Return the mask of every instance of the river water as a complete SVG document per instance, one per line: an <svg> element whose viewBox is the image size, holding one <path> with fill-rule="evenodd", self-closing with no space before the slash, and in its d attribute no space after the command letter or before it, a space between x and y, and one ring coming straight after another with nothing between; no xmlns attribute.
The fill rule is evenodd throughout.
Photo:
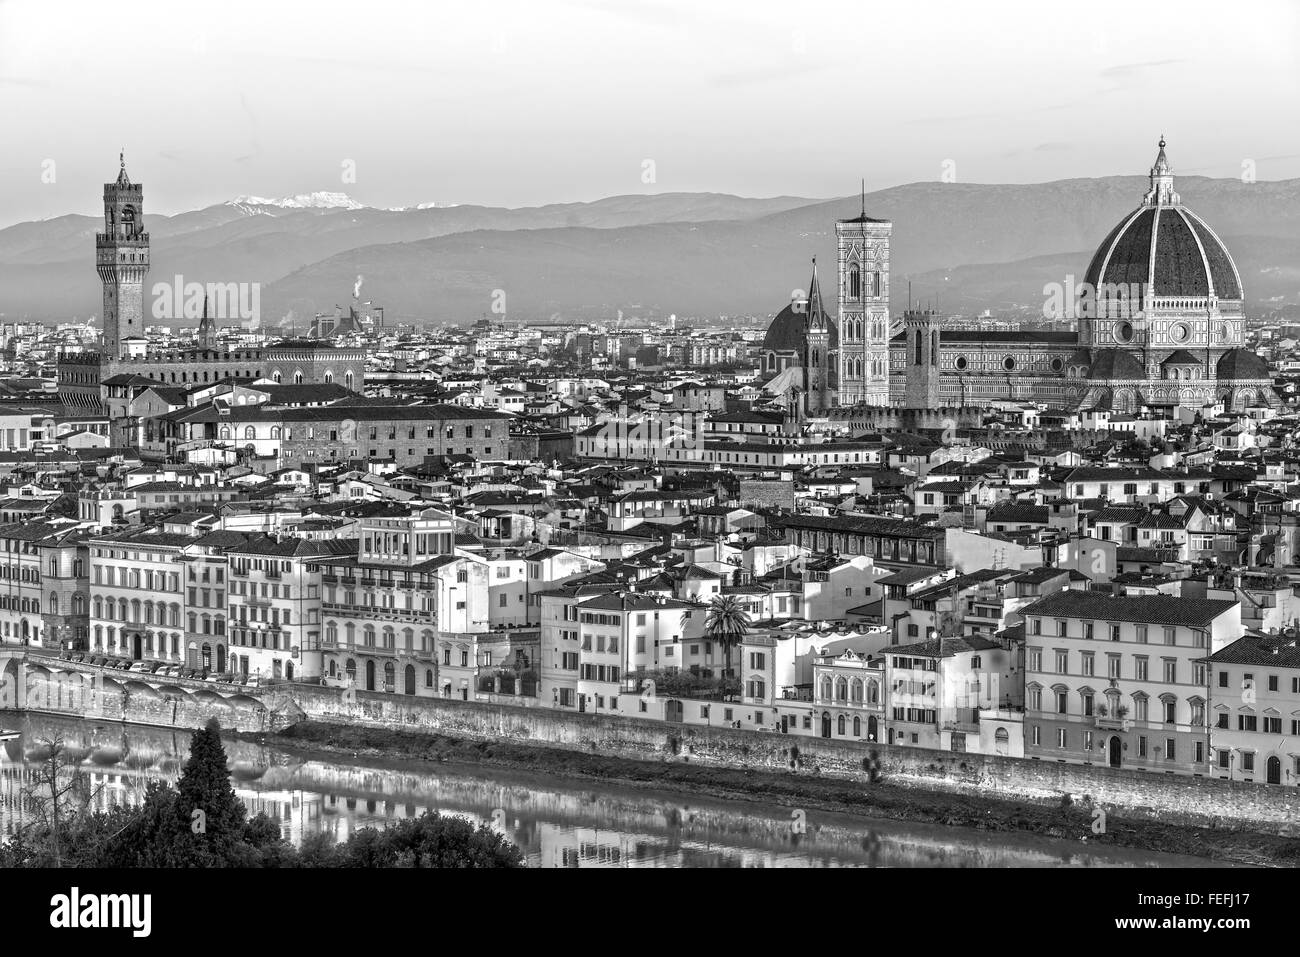
<svg viewBox="0 0 1300 957"><path fill-rule="evenodd" d="M252 815L264 810L293 842L322 831L341 841L361 826L381 826L435 809L493 825L523 849L530 867L835 867L896 866L995 867L999 866L1100 867L1215 866L1206 859L1094 846L1051 838L887 821L769 804L702 799L676 792L613 787L606 784L475 766L412 766L409 762L327 757L239 741L226 741L235 790ZM167 729L12 712L0 714L0 727L21 733L0 748L0 828L7 837L32 816L23 794L46 743L61 734L69 755L87 772L95 806L138 802L149 779L176 780L188 755L189 734Z"/></svg>

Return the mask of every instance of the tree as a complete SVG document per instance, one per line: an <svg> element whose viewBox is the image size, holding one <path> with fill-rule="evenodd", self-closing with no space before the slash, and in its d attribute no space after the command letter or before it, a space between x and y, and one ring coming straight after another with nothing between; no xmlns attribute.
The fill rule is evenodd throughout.
<svg viewBox="0 0 1300 957"><path fill-rule="evenodd" d="M718 595L713 598L705 622L705 630L709 637L720 644L724 649L726 664L726 671L730 674L732 649L740 644L748 633L750 628L750 617L736 595Z"/></svg>
<svg viewBox="0 0 1300 957"><path fill-rule="evenodd" d="M326 866L363 867L476 868L518 868L523 866L523 855L519 848L486 825L474 826L469 820L456 816L444 816L435 811L425 813L417 819L403 821L383 829L365 828L357 832L339 849L339 853L325 861Z"/></svg>
<svg viewBox="0 0 1300 957"><path fill-rule="evenodd" d="M246 811L231 785L227 757L221 740L219 722L214 718L209 720L206 726L193 734L190 747L190 756L177 783L175 808L182 835L187 832L208 859L208 866L221 866L230 861L234 844L244 842Z"/></svg>
<svg viewBox="0 0 1300 957"><path fill-rule="evenodd" d="M23 796L30 804L35 813L40 837L48 841L49 865L55 867L63 866L63 839L67 833L84 815L90 801L91 795L88 779L79 766L80 761L72 761L67 756L67 747L62 735L58 733L54 738L40 741L40 749L46 753L33 769L29 783L23 790ZM35 853L40 854L39 841Z"/></svg>

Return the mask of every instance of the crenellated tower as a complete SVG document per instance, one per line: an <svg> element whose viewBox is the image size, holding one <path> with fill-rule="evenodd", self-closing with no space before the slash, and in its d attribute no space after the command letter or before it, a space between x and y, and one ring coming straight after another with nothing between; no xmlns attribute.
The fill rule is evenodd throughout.
<svg viewBox="0 0 1300 957"><path fill-rule="evenodd" d="M123 154L117 180L104 186L104 230L96 234L97 271L103 287L102 328L102 353L108 358L116 360L122 356L121 340L127 336L143 335L144 327L144 281L149 268L149 234L144 230L142 186L131 182L126 172Z"/></svg>

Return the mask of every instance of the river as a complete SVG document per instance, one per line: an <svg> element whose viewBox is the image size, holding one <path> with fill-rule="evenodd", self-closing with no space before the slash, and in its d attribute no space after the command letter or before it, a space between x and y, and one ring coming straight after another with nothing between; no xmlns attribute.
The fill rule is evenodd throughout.
<svg viewBox="0 0 1300 957"><path fill-rule="evenodd" d="M473 766L410 767L408 762L322 756L240 741L226 741L234 787L252 815L264 810L292 842L322 831L341 841L365 825L381 826L435 809L493 825L522 848L531 867L1000 867L1123 867L1216 866L1207 859L1094 846L1051 838L890 821L768 804L704 799L682 794ZM148 780L176 780L188 754L189 734L168 729L10 712L0 714L0 726L21 733L0 749L0 826L6 838L31 815L23 796L33 763L40 760L47 742L61 734L68 753L87 773L95 806L138 802Z"/></svg>

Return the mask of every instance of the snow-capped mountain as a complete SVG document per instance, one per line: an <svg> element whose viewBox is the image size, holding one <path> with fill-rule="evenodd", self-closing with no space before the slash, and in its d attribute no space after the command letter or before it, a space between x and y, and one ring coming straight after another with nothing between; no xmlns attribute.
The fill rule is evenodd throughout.
<svg viewBox="0 0 1300 957"><path fill-rule="evenodd" d="M248 195L237 197L227 204L243 208L256 207L275 207L287 209L363 209L368 207L350 198L347 194L340 192L318 191L314 192L276 199Z"/></svg>

